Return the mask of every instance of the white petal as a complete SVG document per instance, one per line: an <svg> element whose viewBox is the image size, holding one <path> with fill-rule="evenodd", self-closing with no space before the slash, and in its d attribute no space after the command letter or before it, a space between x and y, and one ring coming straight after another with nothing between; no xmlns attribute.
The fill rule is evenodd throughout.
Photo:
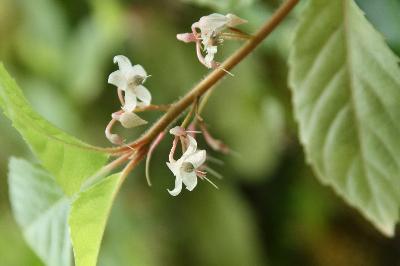
<svg viewBox="0 0 400 266"><path fill-rule="evenodd" d="M169 190L167 189L169 193L173 196L176 196L181 192L182 188L182 179L180 177L176 177L175 182L175 188L173 190Z"/></svg>
<svg viewBox="0 0 400 266"><path fill-rule="evenodd" d="M187 173L182 171L182 180L188 190L191 191L196 187L197 183L197 177L195 172Z"/></svg>
<svg viewBox="0 0 400 266"><path fill-rule="evenodd" d="M108 79L108 83L111 84L112 84L123 90L125 90L126 85L127 81L124 76L122 72L120 70L116 70L109 75Z"/></svg>
<svg viewBox="0 0 400 266"><path fill-rule="evenodd" d="M197 148L197 143L196 141L192 136L188 135L187 137L189 141L189 144L186 151L184 153L181 158L185 158L189 155L195 152Z"/></svg>
<svg viewBox="0 0 400 266"><path fill-rule="evenodd" d="M119 68L124 74L128 72L131 69L132 65L129 59L125 56L121 55L116 55L118 56L114 56L113 62L118 64Z"/></svg>
<svg viewBox="0 0 400 266"><path fill-rule="evenodd" d="M230 27L235 27L235 26L243 24L248 22L248 21L237 16L233 14L227 14L226 16L228 19L227 26Z"/></svg>
<svg viewBox="0 0 400 266"><path fill-rule="evenodd" d="M206 159L206 151L204 150L199 150L189 155L185 158L185 162L190 162L194 167L196 169L204 163Z"/></svg>
<svg viewBox="0 0 400 266"><path fill-rule="evenodd" d="M205 61L205 63L209 69L210 68L212 67L212 63L214 59L214 54L207 54L204 59Z"/></svg>
<svg viewBox="0 0 400 266"><path fill-rule="evenodd" d="M225 16L217 13L214 13L207 16L205 16L201 17L199 21L199 27L202 33L215 32L217 32L223 29L226 25L226 24L229 20L230 19Z"/></svg>
<svg viewBox="0 0 400 266"><path fill-rule="evenodd" d="M132 67L130 71L134 73L136 74L134 75L138 75L141 76L145 79L147 76L147 74L143 67L141 65L137 64Z"/></svg>
<svg viewBox="0 0 400 266"><path fill-rule="evenodd" d="M206 50L208 54L216 54L217 52L217 46L207 46Z"/></svg>
<svg viewBox="0 0 400 266"><path fill-rule="evenodd" d="M166 163L168 167L174 175L175 177L178 173L178 171L176 171L180 168L179 167L176 162L166 162Z"/></svg>
<svg viewBox="0 0 400 266"><path fill-rule="evenodd" d="M125 97L124 95L125 103L125 104L122 109L126 112L132 112L136 108L137 104L136 94L135 93L134 88L127 87L125 91Z"/></svg>
<svg viewBox="0 0 400 266"><path fill-rule="evenodd" d="M136 97L143 102L144 105L150 105L152 97L148 89L141 85L140 85L136 87L135 88Z"/></svg>
<svg viewBox="0 0 400 266"><path fill-rule="evenodd" d="M124 112L119 118L118 120L120 121L123 127L128 128L132 128L143 125L147 124L147 122L148 121L144 120L134 113L126 112Z"/></svg>

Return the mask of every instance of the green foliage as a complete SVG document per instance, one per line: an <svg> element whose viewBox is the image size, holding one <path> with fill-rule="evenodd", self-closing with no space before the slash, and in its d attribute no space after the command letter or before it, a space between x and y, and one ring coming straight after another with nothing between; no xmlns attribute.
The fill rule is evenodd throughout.
<svg viewBox="0 0 400 266"><path fill-rule="evenodd" d="M186 237L188 242L195 243L196 247L200 252L193 252L192 246L183 245L185 252L191 260L199 265L264 265L262 256L258 247L258 239L254 225L251 221L253 216L248 210L247 205L240 198L236 190L227 184L219 190L213 188L202 183L201 194L188 195L188 198L183 202L182 213L179 217L184 220L182 222L189 231ZM228 240L230 245L225 245ZM204 225L204 219L208 220ZM199 256L195 254L206 254ZM191 228L196 228L196 230L191 230ZM190 260L188 264L192 264Z"/></svg>
<svg viewBox="0 0 400 266"><path fill-rule="evenodd" d="M72 132L83 132L94 139L105 140L101 133L104 129L106 116L117 107L118 98L107 98L116 91L106 89L107 75L117 67L112 64L112 55L126 54L136 63L143 64L152 76L146 84L152 91L155 104L171 102L185 93L201 75L209 72L195 58L194 45L176 41L176 33L190 30L190 24L206 13L233 13L250 21L240 29L252 34L271 15L281 0L184 0L180 2L146 1L131 3L115 0L61 1L43 0L7 0L0 3L0 55L18 79L34 109L30 105L4 67L0 66L0 106L43 165L39 166L20 159L10 159L9 192L13 213L27 243L46 265L129 265L264 265L266 260L262 246L269 251L268 258L273 265L305 264L302 257L317 263L328 254L347 258L361 250L362 258L371 264L369 249L351 248L358 238L341 239L355 226L346 222L345 229L331 224L332 217L339 221L347 207L310 178L291 131L291 123L285 120L291 112L286 84L286 57L292 47L291 36L296 17L302 18L290 62L295 114L308 160L324 183L330 185L387 235L393 235L400 202L398 122L400 96L397 60L384 43L381 36L369 25L354 2L349 0L326 1L311 0L305 13L292 12L254 54L233 70L235 77L229 76L220 83L203 114L213 136L228 144L236 154L222 158L227 164L214 166L225 178L216 182L221 189L217 190L201 181L195 191L171 198L165 189L172 186L174 178L165 165L172 136L166 137L155 154L153 164L154 186L149 190L143 179L134 177L116 207L112 207L122 181L120 174L114 174L86 189L81 186L86 179L96 173L109 157L101 151L59 130L53 124ZM39 259L26 246L11 221L6 194L5 180L0 181L0 234L0 265L41 265ZM391 47L397 51L399 46L397 0L357 0L375 25L384 33ZM15 132L7 123L1 123L1 160L20 152L12 138ZM225 41L218 51L217 61L225 59L243 43ZM161 114L153 112L144 115L149 122ZM133 138L141 132L133 129L127 136ZM111 209L113 213L110 225L104 235ZM6 170L0 159L0 176ZM53 123L44 120L38 113L42 114ZM199 140L199 147L204 148L204 142ZM333 260L332 265L344 265Z"/></svg>
<svg viewBox="0 0 400 266"><path fill-rule="evenodd" d="M267 79L263 80L257 79L258 72L255 60L250 59L234 70L235 75L234 79L228 79L224 80L214 94L210 101L209 107L206 108L206 115L212 119L212 129L226 133L224 140L234 153L232 156L227 157L235 172L241 173L243 177L251 181L264 179L267 173L273 172L279 159L284 141L285 119L285 111L281 103L277 98L270 94L274 87ZM233 109L229 108L220 108L228 101ZM234 115L231 110L235 110Z"/></svg>
<svg viewBox="0 0 400 266"><path fill-rule="evenodd" d="M21 229L26 240L29 245L47 265L54 266L70 266L72 261L72 255L68 229L67 216L69 211L70 199L63 192L48 173L38 166L21 159L11 158L9 168L9 177L10 199L14 215Z"/></svg>
<svg viewBox="0 0 400 266"><path fill-rule="evenodd" d="M70 93L71 97L82 103L91 101L98 96L105 85L106 79L101 71L104 67L104 62L110 62L116 48L116 44L119 44L124 38L125 34L121 25L125 24L124 16L118 3L114 1L106 0L91 0L91 5L93 16L81 22L70 41L68 48L68 52L65 57L66 73L68 77L66 86Z"/></svg>
<svg viewBox="0 0 400 266"><path fill-rule="evenodd" d="M216 10L223 11L229 10L231 13L233 9L234 10L239 10L240 8L247 7L254 3L257 0L181 0L184 2L188 3L192 3L200 6L209 7Z"/></svg>
<svg viewBox="0 0 400 266"><path fill-rule="evenodd" d="M400 12L400 1L396 0L382 0L378 1L374 0L365 0L361 1L357 1L364 12L365 11L367 16L370 20L385 37L387 40L389 45L393 48L395 52L400 53L400 36L399 32L400 18L399 14Z"/></svg>
<svg viewBox="0 0 400 266"><path fill-rule="evenodd" d="M68 222L70 227L70 233L75 256L75 266L95 266L96 264L102 238L110 211L116 195L121 184L120 174L115 174L108 177L87 190L79 193L72 205L71 211Z"/></svg>
<svg viewBox="0 0 400 266"><path fill-rule="evenodd" d="M295 115L299 124L301 140L305 148L308 160L313 167L323 183L331 185L348 202L357 208L378 228L387 235L392 236L399 216L400 194L400 143L399 139L400 127L400 109L398 108L400 100L400 74L397 58L387 46L382 37L368 22L361 11L352 0L331 1L311 0L303 15L296 36L290 59L291 74L290 81L294 96Z"/></svg>
<svg viewBox="0 0 400 266"><path fill-rule="evenodd" d="M63 75L64 70L60 64L63 60L64 52L64 44L66 40L66 34L68 29L67 25L67 18L56 1L46 0L29 1L28 0L15 1L20 9L24 19L21 22L21 26L18 28L16 36L18 41L16 44L16 50L22 62L39 75L46 75L54 80L57 79Z"/></svg>
<svg viewBox="0 0 400 266"><path fill-rule="evenodd" d="M45 168L54 176L56 180L67 194L71 195L79 190L82 183L86 178L94 173L104 164L108 157L106 154L97 150L93 147L63 132L45 120L32 109L15 82L9 75L2 64L0 67L0 106L8 118L12 121L13 125L20 133L24 139L30 146Z"/></svg>

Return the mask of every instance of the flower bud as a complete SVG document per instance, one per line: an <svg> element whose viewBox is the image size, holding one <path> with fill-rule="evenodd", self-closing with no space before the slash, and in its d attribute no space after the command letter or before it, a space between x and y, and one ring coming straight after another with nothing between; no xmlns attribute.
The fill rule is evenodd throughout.
<svg viewBox="0 0 400 266"><path fill-rule="evenodd" d="M148 121L144 120L137 115L133 113L128 112L124 112L117 118L116 119L121 122L122 126L126 128L132 128L143 125L147 124L147 122Z"/></svg>
<svg viewBox="0 0 400 266"><path fill-rule="evenodd" d="M177 126L175 127L170 129L169 133L175 136L182 136L186 135L186 133L185 129L179 126Z"/></svg>
<svg viewBox="0 0 400 266"><path fill-rule="evenodd" d="M177 39L186 43L194 42L198 41L197 40L196 36L192 33L181 33L183 34L178 34L176 35Z"/></svg>

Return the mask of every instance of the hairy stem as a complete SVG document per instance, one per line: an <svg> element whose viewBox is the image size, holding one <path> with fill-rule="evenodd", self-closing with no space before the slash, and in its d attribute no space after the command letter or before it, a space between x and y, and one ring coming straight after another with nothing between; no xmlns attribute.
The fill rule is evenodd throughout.
<svg viewBox="0 0 400 266"><path fill-rule="evenodd" d="M160 133L166 129L169 125L173 121L196 100L196 98L201 96L214 86L219 81L227 74L224 70L228 71L232 69L254 50L284 19L296 5L300 0L287 0L276 11L268 21L266 21L256 33L251 40L247 41L244 45L226 60L222 63L220 68L214 70L204 79L188 92L185 96L175 103L171 105L168 111L144 134L137 140L129 144L128 145L134 148L138 146L138 144L147 144L154 140L158 135ZM129 148L126 147L120 147L116 148L107 148L111 152L122 152Z"/></svg>

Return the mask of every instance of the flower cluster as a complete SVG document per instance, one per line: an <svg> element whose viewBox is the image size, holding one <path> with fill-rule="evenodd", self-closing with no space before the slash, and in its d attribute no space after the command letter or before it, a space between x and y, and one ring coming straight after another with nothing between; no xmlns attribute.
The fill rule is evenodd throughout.
<svg viewBox="0 0 400 266"><path fill-rule="evenodd" d="M190 192L197 186L198 178L209 182L216 187L206 176L205 169L217 177L221 176L206 164L206 150L197 150L197 142L195 138L195 133L202 133L205 141L212 149L226 154L231 150L219 140L213 138L207 129L205 124L198 111L198 98L193 103L193 109L188 114L181 126L174 127L170 131L174 138L167 165L175 177L175 188L167 191L173 196L177 196L182 190L183 184ZM121 109L111 114L112 119L106 127L105 134L110 142L117 145L124 145L124 139L117 134L111 133L112 128L117 121L125 128L134 128L148 123L135 113L141 110L161 110L160 106L151 104L152 97L149 91L143 85L149 76L141 65L133 65L128 58L122 55L114 56L114 63L118 64L119 69L111 73L108 78L108 83L116 86L118 95L121 105ZM219 63L213 61L219 45L227 38L245 39L250 36L233 27L247 22L232 14L223 15L214 13L203 17L192 25L192 33L178 34L178 39L187 42L195 42L197 54L200 62L208 68L214 68L219 67ZM147 153L146 176L150 186L150 181L148 171L148 166L152 153L164 136L166 132L161 132L146 149L142 149ZM177 160L173 159L179 142L182 148L182 156ZM189 123L190 131L183 127ZM200 132L194 130L199 126ZM133 147L127 146L137 152ZM205 57L202 52L205 52Z"/></svg>
<svg viewBox="0 0 400 266"><path fill-rule="evenodd" d="M214 61L215 54L217 53L219 44L223 43L224 39L248 39L250 36L233 27L246 23L247 21L235 15L231 14L224 15L215 13L201 17L199 21L192 24L191 28L192 32L188 33L178 34L177 39L187 43L192 42L196 42L196 50L199 61L208 68L215 68L219 66L218 62ZM203 57L202 50L207 54Z"/></svg>

